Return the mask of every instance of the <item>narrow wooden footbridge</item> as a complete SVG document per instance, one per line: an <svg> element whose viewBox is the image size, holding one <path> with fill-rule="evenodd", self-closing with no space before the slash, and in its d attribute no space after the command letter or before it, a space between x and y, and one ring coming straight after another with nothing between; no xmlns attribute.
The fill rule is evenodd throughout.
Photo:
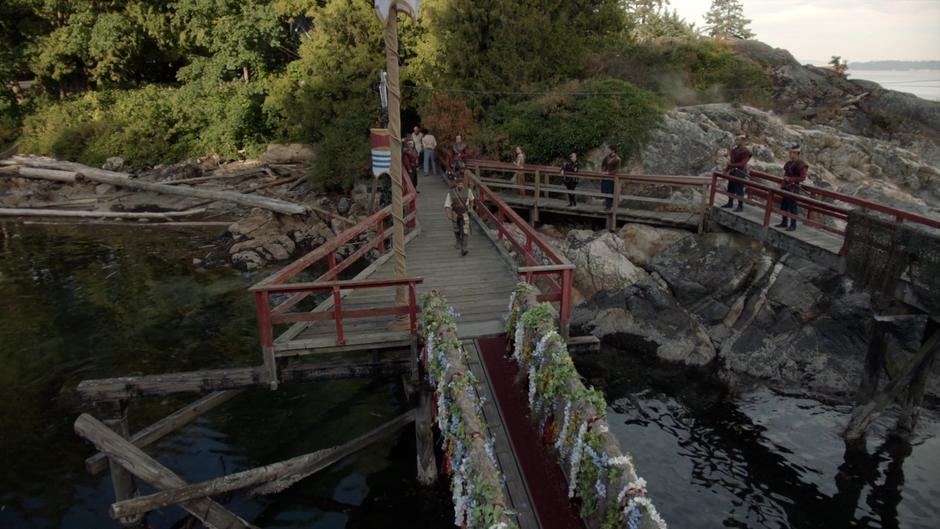
<svg viewBox="0 0 940 529"><path fill-rule="evenodd" d="M700 231L721 227L737 231L785 251L800 254L842 271L875 252L897 269L898 260L886 257L898 253L916 257L905 261L897 297L937 318L940 288L938 251L898 245L898 227L931 230L940 229L936 220L809 186L804 194L793 195L779 189L779 178L755 172L747 182L746 208L739 212L716 207L728 176L717 172L710 177L621 175L581 172L577 208L566 207L569 191L560 185L558 168L471 159L472 190L476 196L468 255L461 255L442 206L449 186L440 176L423 177L416 191L406 182L403 223L406 231L406 270L396 270L391 246L392 210L384 208L250 288L256 304L262 359L259 366L83 381L77 389L84 398L98 404L97 417L81 415L75 429L100 451L85 462L90 473L110 469L116 497L110 514L127 527L139 525L149 511L177 504L210 527L253 527L249 523L210 498L249 486L269 492L284 489L380 438L414 422L419 482L433 482L439 458L445 463L468 447L448 437L448 428L432 429L433 415L446 407L436 401L453 384L472 374L474 399L463 412L481 416L467 442L486 452L500 478L487 490L499 498L497 511L518 528L599 527L599 517L579 517L567 501L583 484L564 485L577 477L578 464L547 462L540 439L567 435L569 418L580 417L579 440L603 415L579 380L564 383L576 406L542 409L542 420L533 422L534 371L522 369L534 357L546 359L551 348L594 347L596 338L569 336L573 264L537 234L534 225L546 215L603 220L611 230L628 221ZM343 445L195 484L186 483L142 450L248 388L341 378L398 375L414 409ZM663 527L654 507L644 498L645 482L636 476L632 459L622 453L605 428L598 427L592 438L597 469L605 469L609 459L625 467L617 475L620 493L581 500L581 512L613 512L645 527ZM201 394L199 399L153 425L132 434L128 427L128 408L133 399L182 393ZM431 292L445 295L455 337L418 328L423 300ZM553 322L534 337L521 327L520 283L528 285L528 308L550 307ZM454 356L439 370L450 378L428 385L430 345L419 354L423 341L446 339ZM770 222L783 215L778 202L782 196L799 201L801 229L790 233L774 229ZM141 496L134 480L144 480L159 492ZM601 180L614 180L614 193L596 191ZM515 341L514 364L503 354ZM557 443L564 462L573 450ZM604 489L600 478L586 489ZM515 332L506 339L507 317Z"/></svg>

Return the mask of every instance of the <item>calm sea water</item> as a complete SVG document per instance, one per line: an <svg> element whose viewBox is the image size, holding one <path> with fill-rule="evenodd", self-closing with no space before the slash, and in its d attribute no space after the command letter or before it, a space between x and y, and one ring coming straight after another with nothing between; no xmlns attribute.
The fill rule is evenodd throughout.
<svg viewBox="0 0 940 529"><path fill-rule="evenodd" d="M125 375L260 364L252 300L245 289L254 279L229 269L206 271L192 268L190 251L211 242L204 233L171 232L164 228L44 227L0 224L0 529L75 529L119 527L107 514L114 495L108 475L88 476L82 462L93 450L72 432L72 422L85 408L73 391L81 379ZM343 443L405 411L400 382L389 379L326 382L285 387L276 393L259 388L242 394L145 451L190 482L203 480ZM408 427L275 496L253 498L240 492L221 499L230 509L263 527L300 528L372 528L396 519L404 527L445 527L453 512L446 486L424 490L415 484L414 429ZM179 399L148 399L131 404L131 427L134 431L173 411L187 401ZM180 509L164 509L148 517L154 529L179 527L185 516Z"/></svg>
<svg viewBox="0 0 940 529"><path fill-rule="evenodd" d="M940 70L911 70L907 71L885 70L859 70L849 69L848 74L851 79L862 79L872 81L880 84L887 89L910 93L929 100L940 101Z"/></svg>
<svg viewBox="0 0 940 529"><path fill-rule="evenodd" d="M885 428L894 424L891 414L873 424L865 452L847 452L839 434L849 415L851 407L824 403L805 396L784 395L757 384L732 396L697 373L637 358L622 351L607 349L596 355L582 354L575 360L580 373L604 390L609 403L608 416L612 431L635 459L641 475L647 479L649 492L670 526L686 529L743 528L872 528L936 529L940 522L940 417L927 409L922 415L916 438L909 444L887 436Z"/></svg>

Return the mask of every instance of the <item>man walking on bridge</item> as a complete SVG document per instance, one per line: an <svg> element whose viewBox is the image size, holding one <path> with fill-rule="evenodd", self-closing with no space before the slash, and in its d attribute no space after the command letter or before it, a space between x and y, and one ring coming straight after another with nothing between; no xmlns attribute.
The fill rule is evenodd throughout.
<svg viewBox="0 0 940 529"><path fill-rule="evenodd" d="M470 230L470 221L469 212L472 207L474 196L471 190L464 187L464 178L457 178L454 185L448 193L445 199L444 207L446 215L452 223L455 235L457 249L461 251L462 256L467 255L468 251L467 247Z"/></svg>
<svg viewBox="0 0 940 529"><path fill-rule="evenodd" d="M725 173L733 177L742 178L748 178L747 165L752 155L746 145L748 137L744 134L739 134L735 139L736 146L729 152L729 161L725 169ZM743 198L745 190L745 184L742 182L728 181L728 203L722 208L732 208L734 205L734 195L738 195L738 206L736 211L743 211Z"/></svg>
<svg viewBox="0 0 940 529"><path fill-rule="evenodd" d="M781 186L782 189L791 193L799 194L801 190L800 184L806 179L808 172L808 164L800 158L801 154L801 146L797 143L791 146L789 150L789 161L784 164L784 180ZM799 209L795 198L787 197L782 197L781 202L781 210L791 214L795 217L789 217L789 228L788 225L788 217L784 216L781 221L776 227L781 228L787 228L787 231L795 231L797 226L797 221L795 216L799 214Z"/></svg>

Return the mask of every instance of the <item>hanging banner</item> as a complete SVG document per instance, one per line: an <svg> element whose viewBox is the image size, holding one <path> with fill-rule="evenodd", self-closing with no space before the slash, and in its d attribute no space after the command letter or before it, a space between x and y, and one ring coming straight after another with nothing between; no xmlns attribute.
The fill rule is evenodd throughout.
<svg viewBox="0 0 940 529"><path fill-rule="evenodd" d="M413 21L417 21L419 6L419 0L375 0L374 5L377 13L383 24L387 24L387 18L393 3L396 5L398 11L404 13L410 17Z"/></svg>
<svg viewBox="0 0 940 529"><path fill-rule="evenodd" d="M391 163L391 146L389 129L370 129L370 139L372 147L372 165L374 177L378 177L386 173L390 173Z"/></svg>

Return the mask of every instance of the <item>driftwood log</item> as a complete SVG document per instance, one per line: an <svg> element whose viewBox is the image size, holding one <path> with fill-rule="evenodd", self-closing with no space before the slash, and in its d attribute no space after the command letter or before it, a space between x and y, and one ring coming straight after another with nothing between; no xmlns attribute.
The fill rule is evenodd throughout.
<svg viewBox="0 0 940 529"><path fill-rule="evenodd" d="M177 489L188 485L184 480L125 439L104 424L88 414L81 414L75 422L74 427L76 434L91 442L114 462L122 467L138 478L160 490ZM179 505L209 527L231 529L254 527L250 524L212 500L205 498L184 502Z"/></svg>
<svg viewBox="0 0 940 529"><path fill-rule="evenodd" d="M21 177L46 180L67 183L75 183L77 178L77 173L70 171L64 171L60 170L17 166L13 165L5 168L3 172L12 176L16 175Z"/></svg>
<svg viewBox="0 0 940 529"><path fill-rule="evenodd" d="M198 483L117 502L111 506L111 516L116 519L141 514L180 503L227 493L261 483L270 482L263 492L276 493L305 478L331 465L341 459L369 445L382 437L403 427L414 420L414 411L410 411L342 445L321 450L308 454Z"/></svg>
<svg viewBox="0 0 940 529"><path fill-rule="evenodd" d="M13 160L22 165L33 168L52 169L60 171L73 172L85 179L131 189L136 189L164 194L201 198L210 200L230 202L249 207L256 207L290 215L301 215L309 213L309 208L303 205L279 199L257 195L252 195L229 191L221 191L140 181L130 178L129 174L93 168L77 163L37 157L14 156Z"/></svg>
<svg viewBox="0 0 940 529"><path fill-rule="evenodd" d="M113 218L136 219L170 220L174 218L190 216L204 213L207 209L201 208L175 212L122 212L100 211L83 211L23 208L0 208L0 217L6 216L27 217L60 217L83 218Z"/></svg>

